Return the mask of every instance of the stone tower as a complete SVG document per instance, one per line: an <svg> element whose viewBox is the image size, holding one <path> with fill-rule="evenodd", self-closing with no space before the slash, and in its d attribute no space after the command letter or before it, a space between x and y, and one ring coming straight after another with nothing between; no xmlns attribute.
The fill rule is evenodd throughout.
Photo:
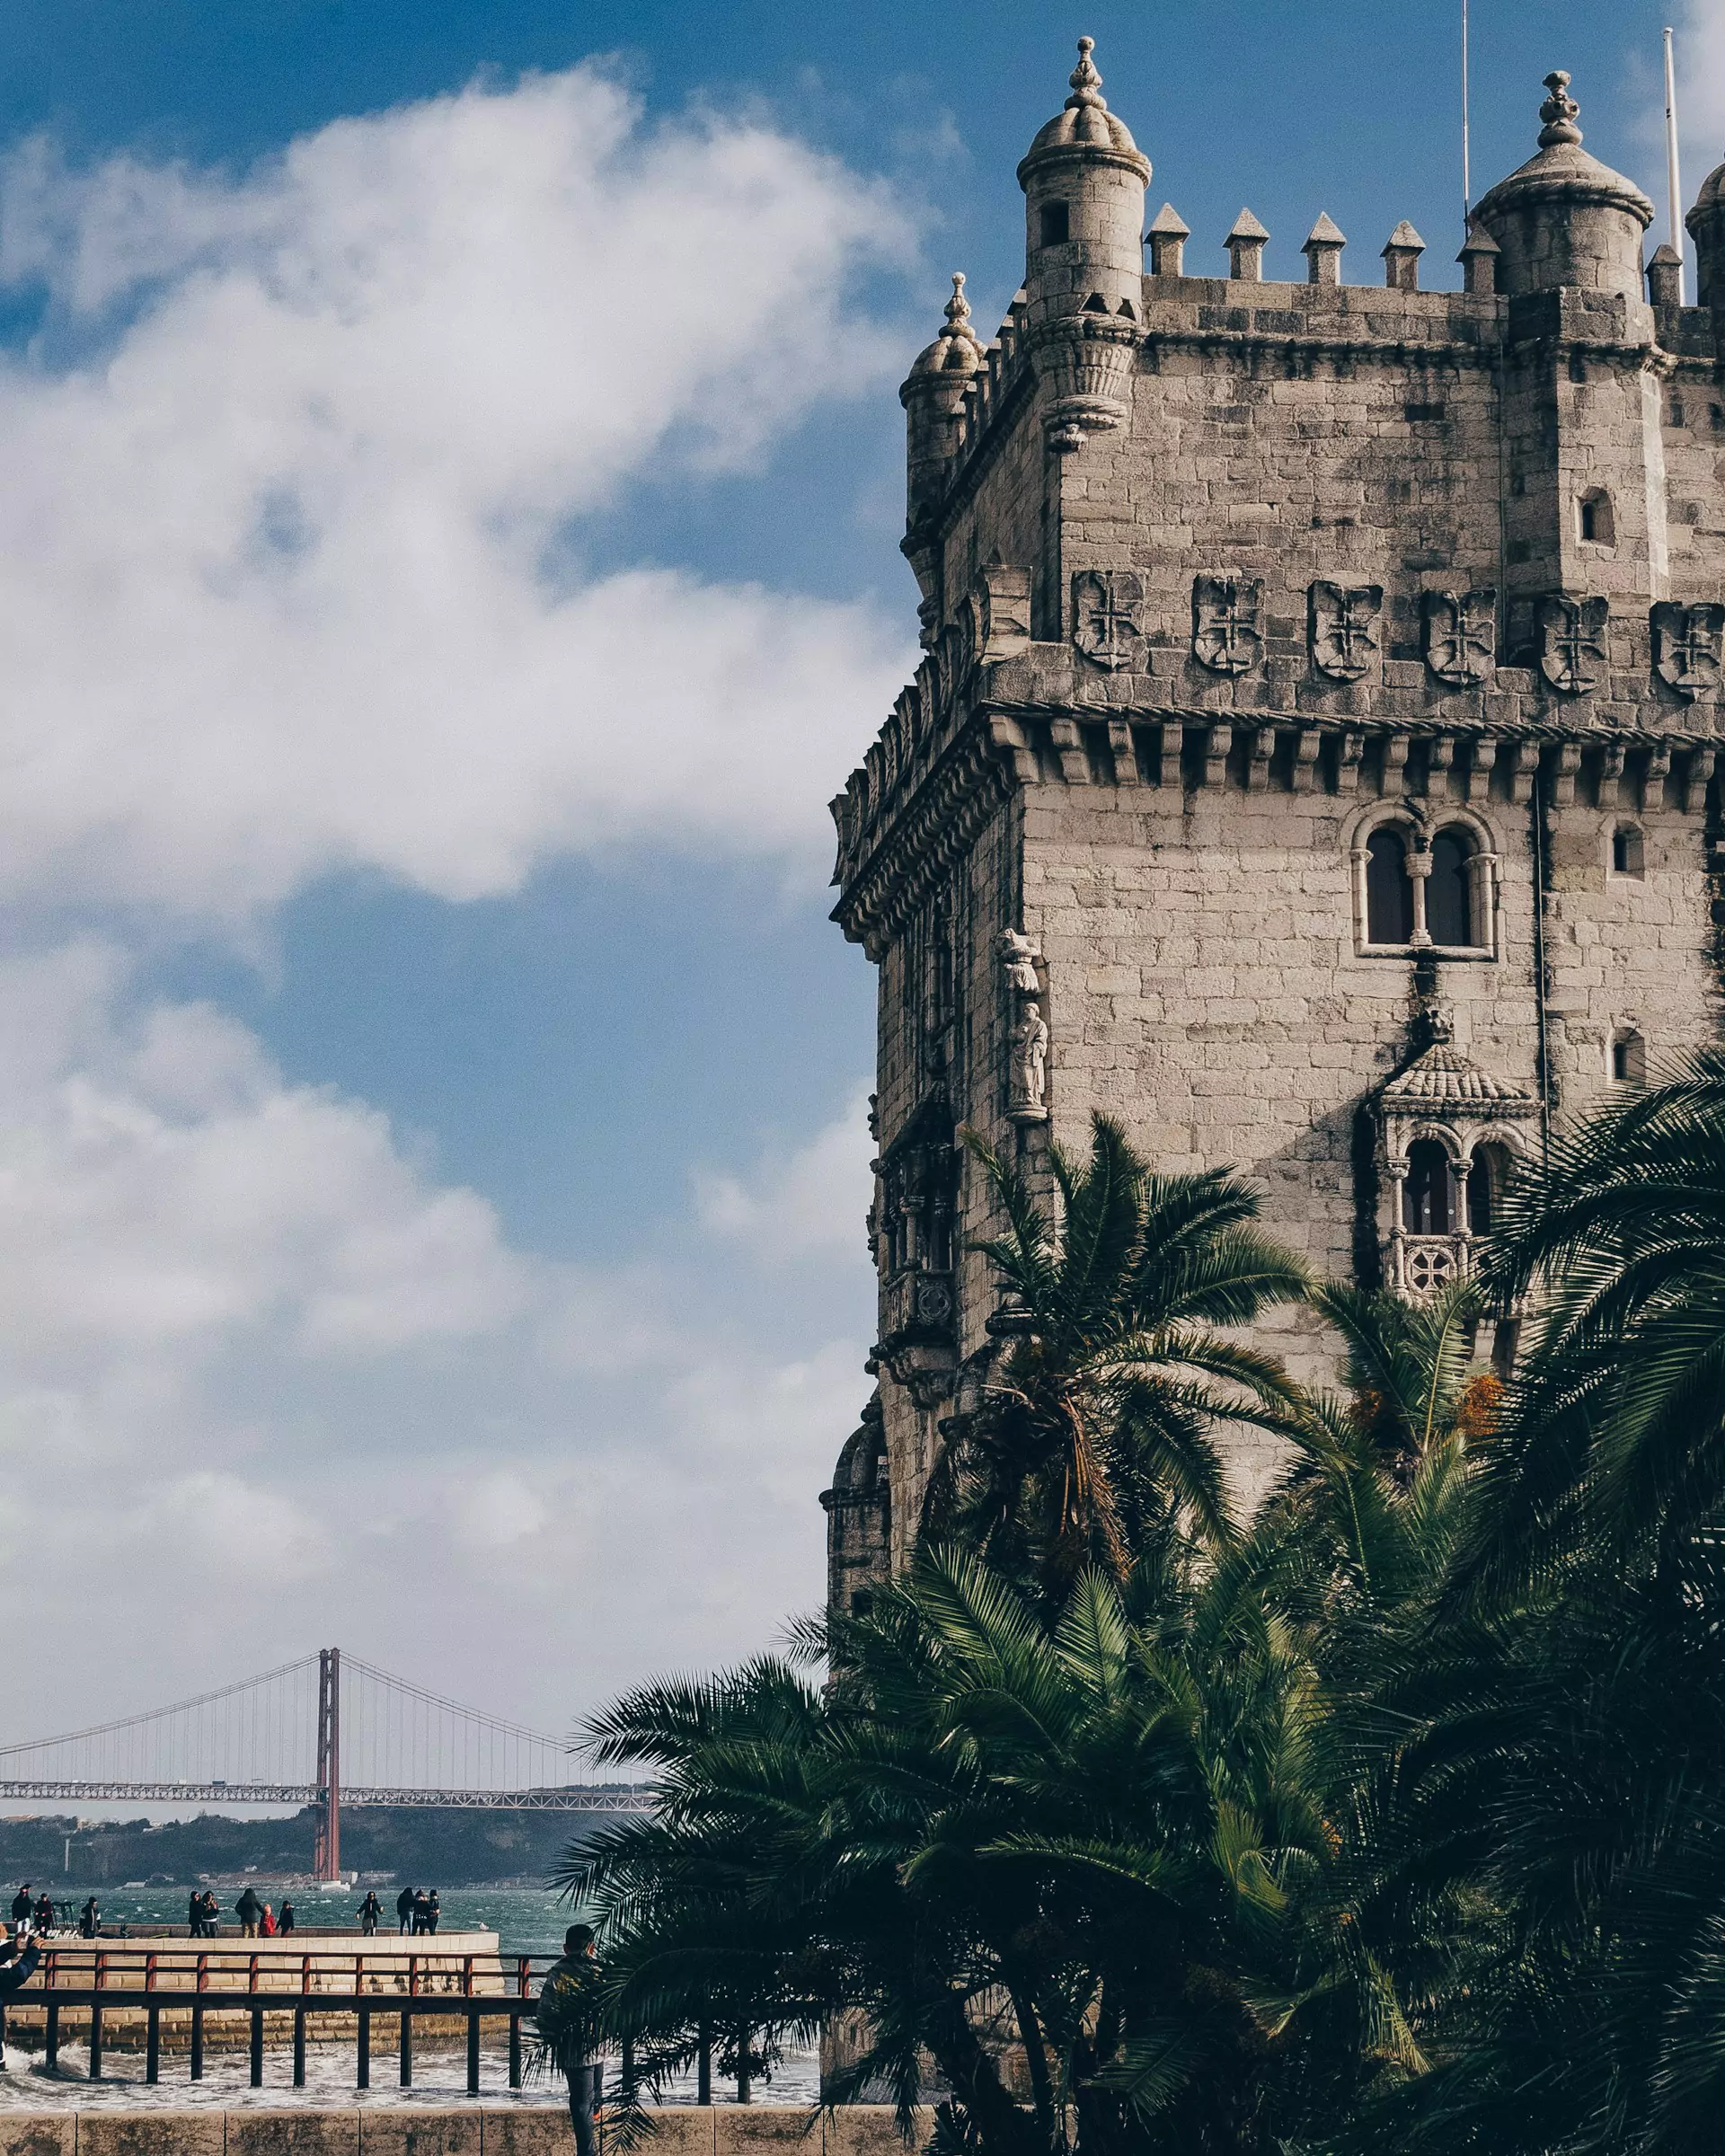
<svg viewBox="0 0 1725 2156"><path fill-rule="evenodd" d="M1720 1029L1712 812L1725 589L1725 167L1706 181L1693 215L1703 305L1681 308L1671 250L1641 265L1651 204L1585 150L1566 75L1548 76L1536 155L1482 199L1461 252L1463 291L1421 290L1420 234L1397 224L1376 287L1344 280L1344 234L1321 216L1305 243L1303 282L1264 281L1265 227L1246 209L1219 244L1227 276L1187 274L1188 227L1164 205L1139 240L1150 163L1106 103L1086 39L1066 101L1018 167L1028 208L1025 279L992 344L978 344L959 279L945 328L907 378L910 559L926 657L835 807L840 926L880 967L877 1197L870 1222L880 1273L879 1392L829 1493L835 1600L846 1607L907 1550L942 1427L987 1373L994 1284L970 1245L995 1224L957 1132L968 1124L1034 1169L1048 1140L1081 1149L1100 1108L1163 1170L1236 1166L1262 1188L1266 1224L1322 1274L1426 1294L1470 1266L1508 1174L1565 1117ZM1326 1354L1305 1313L1283 1312L1267 1342L1308 1374ZM1234 1466L1249 1497L1270 1463L1247 1453Z"/></svg>

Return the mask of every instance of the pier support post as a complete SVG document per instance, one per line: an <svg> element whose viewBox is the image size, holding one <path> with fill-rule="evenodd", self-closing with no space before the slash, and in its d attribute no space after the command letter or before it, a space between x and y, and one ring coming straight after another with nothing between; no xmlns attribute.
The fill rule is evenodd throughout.
<svg viewBox="0 0 1725 2156"><path fill-rule="evenodd" d="M293 2033L293 2086L298 2090L305 2087L306 2069L306 2014L305 2007L301 2006L295 2009Z"/></svg>
<svg viewBox="0 0 1725 2156"><path fill-rule="evenodd" d="M264 2036L264 2013L262 2008L254 2006L251 2010L250 2054L250 2086L260 2089L263 2084Z"/></svg>
<svg viewBox="0 0 1725 2156"><path fill-rule="evenodd" d="M412 2084L412 2019L410 2012L403 2010L400 2016L399 2077L401 2088L411 2088Z"/></svg>
<svg viewBox="0 0 1725 2156"><path fill-rule="evenodd" d="M480 2012L476 2006L470 2009L467 2017L466 2039L466 2091L469 2096L477 2096L480 2089Z"/></svg>
<svg viewBox="0 0 1725 2156"><path fill-rule="evenodd" d="M194 2081L201 2081L204 2074L204 2008L200 2001L192 2005L190 2025L190 2079Z"/></svg>
<svg viewBox="0 0 1725 2156"><path fill-rule="evenodd" d="M146 2010L146 2082L149 2085L158 2084L160 2077L160 2007L152 2003Z"/></svg>
<svg viewBox="0 0 1725 2156"><path fill-rule="evenodd" d="M367 2091L370 2088L371 2043L371 2014L368 2009L361 2007L358 2014L357 2065L357 2089Z"/></svg>

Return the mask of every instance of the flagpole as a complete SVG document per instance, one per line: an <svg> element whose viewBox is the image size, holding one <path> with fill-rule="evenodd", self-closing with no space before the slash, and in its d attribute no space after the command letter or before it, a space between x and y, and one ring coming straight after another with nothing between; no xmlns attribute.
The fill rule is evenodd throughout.
<svg viewBox="0 0 1725 2156"><path fill-rule="evenodd" d="M1469 0L1462 0L1461 42L1462 110L1462 146L1464 195L1464 236L1465 240L1470 226L1471 214L1471 144L1469 95Z"/></svg>
<svg viewBox="0 0 1725 2156"><path fill-rule="evenodd" d="M1663 32L1666 102L1667 149L1670 242L1679 258L1678 302L1684 304L1684 240L1680 218L1681 191L1674 55L1674 31L1669 26Z"/></svg>

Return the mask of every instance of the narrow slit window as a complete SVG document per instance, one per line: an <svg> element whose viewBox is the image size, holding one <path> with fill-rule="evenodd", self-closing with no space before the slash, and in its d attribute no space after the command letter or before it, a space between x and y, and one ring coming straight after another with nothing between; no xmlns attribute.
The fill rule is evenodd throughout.
<svg viewBox="0 0 1725 2156"><path fill-rule="evenodd" d="M1473 849L1465 835L1453 828L1439 832L1433 840L1426 894L1427 930L1433 942L1439 947L1472 948L1480 941L1473 930L1470 863Z"/></svg>
<svg viewBox="0 0 1725 2156"><path fill-rule="evenodd" d="M1611 498L1604 489L1594 489L1580 497L1578 507L1579 536L1585 542L1608 546L1615 544L1614 520Z"/></svg>
<svg viewBox="0 0 1725 2156"><path fill-rule="evenodd" d="M1069 237L1069 205L1065 200L1046 202L1040 207L1039 227L1040 244L1044 247L1066 243Z"/></svg>
<svg viewBox="0 0 1725 2156"><path fill-rule="evenodd" d="M1402 833L1386 826L1371 833L1367 850L1367 937L1373 945L1405 945L1411 941L1413 931L1412 888L1407 863L1407 844Z"/></svg>
<svg viewBox="0 0 1725 2156"><path fill-rule="evenodd" d="M1406 1232L1415 1234L1446 1234L1452 1232L1452 1169L1449 1155L1437 1140L1418 1140L1409 1151L1409 1171L1403 1186L1403 1223Z"/></svg>
<svg viewBox="0 0 1725 2156"><path fill-rule="evenodd" d="M1614 1082L1634 1087L1644 1086L1646 1080L1646 1050L1644 1039L1634 1028L1621 1028L1614 1035L1611 1052Z"/></svg>
<svg viewBox="0 0 1725 2156"><path fill-rule="evenodd" d="M1639 879L1644 875L1644 856L1642 836L1639 829L1630 825L1620 825L1614 829L1612 835L1612 870L1614 874Z"/></svg>

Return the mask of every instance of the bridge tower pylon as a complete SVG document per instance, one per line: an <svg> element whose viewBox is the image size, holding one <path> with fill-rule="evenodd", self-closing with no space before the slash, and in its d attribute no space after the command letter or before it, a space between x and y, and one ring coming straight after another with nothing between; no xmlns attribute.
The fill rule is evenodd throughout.
<svg viewBox="0 0 1725 2156"><path fill-rule="evenodd" d="M320 1883L341 1881L340 1821L341 1771L341 1655L339 1648L320 1650L316 1764L317 1818L314 1835L314 1872Z"/></svg>

